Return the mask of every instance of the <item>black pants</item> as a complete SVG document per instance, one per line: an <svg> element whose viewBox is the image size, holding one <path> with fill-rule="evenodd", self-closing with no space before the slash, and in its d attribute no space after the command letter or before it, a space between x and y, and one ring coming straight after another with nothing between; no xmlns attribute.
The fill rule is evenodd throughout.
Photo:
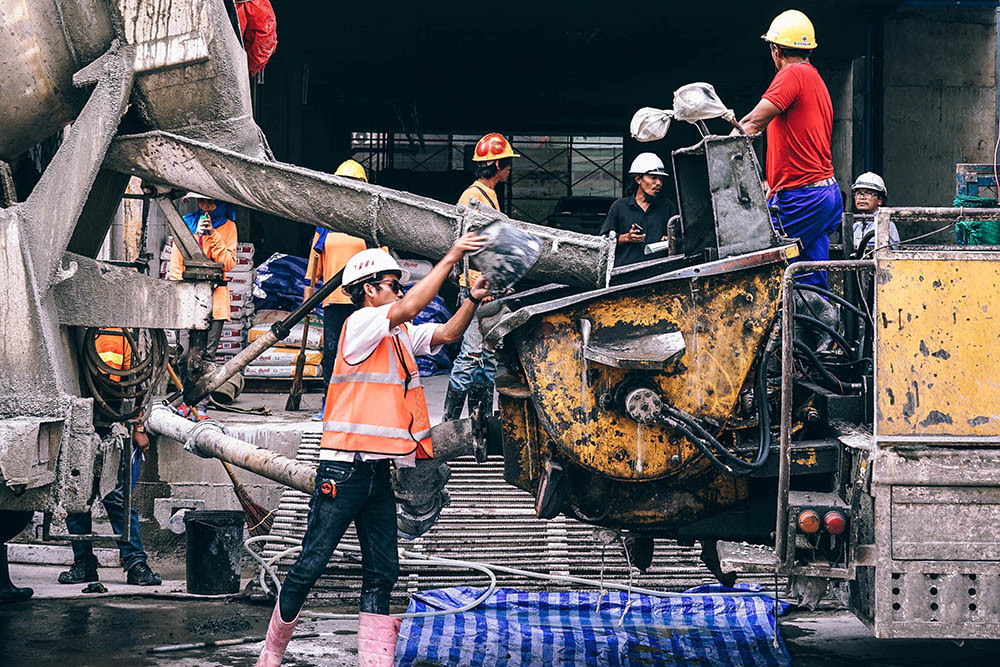
<svg viewBox="0 0 1000 667"><path fill-rule="evenodd" d="M367 613L388 614L391 592L399 573L395 495L391 487L389 459L365 462L356 459L353 463L321 461L317 472L315 488L310 503L306 532L298 558L289 571L283 583L279 599L280 615L287 623L296 617L314 583L324 571L331 556L349 525L354 521L362 552L362 579L360 610ZM322 494L322 485L326 480L336 485L336 496Z"/></svg>

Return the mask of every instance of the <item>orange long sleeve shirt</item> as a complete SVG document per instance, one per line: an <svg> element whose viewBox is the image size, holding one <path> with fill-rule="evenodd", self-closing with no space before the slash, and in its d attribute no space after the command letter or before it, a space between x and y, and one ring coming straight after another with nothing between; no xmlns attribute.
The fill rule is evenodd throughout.
<svg viewBox="0 0 1000 667"><path fill-rule="evenodd" d="M237 232L236 224L232 220L228 220L219 227L215 229L213 234L198 236L204 253L209 260L222 264L225 271L231 271L236 264ZM230 320L230 293L227 285L222 285L214 289L213 296L213 311L212 320ZM174 280L181 280L184 269L183 259L176 242L172 248L167 279Z"/></svg>

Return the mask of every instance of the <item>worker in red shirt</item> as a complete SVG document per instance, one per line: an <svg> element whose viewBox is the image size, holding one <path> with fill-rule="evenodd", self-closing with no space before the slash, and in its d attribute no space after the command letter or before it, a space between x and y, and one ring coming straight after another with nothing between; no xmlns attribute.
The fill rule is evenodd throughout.
<svg viewBox="0 0 1000 667"><path fill-rule="evenodd" d="M829 260L829 235L839 228L843 211L843 201L834 174L831 155L832 103L827 87L808 57L817 46L813 25L806 15L796 10L788 10L778 15L763 38L769 45L771 57L778 71L761 100L739 123L748 135L767 131L766 174L769 187L768 203L772 211L772 224L781 235L800 239L802 250L798 260ZM826 271L815 271L798 275L797 281L827 288Z"/></svg>

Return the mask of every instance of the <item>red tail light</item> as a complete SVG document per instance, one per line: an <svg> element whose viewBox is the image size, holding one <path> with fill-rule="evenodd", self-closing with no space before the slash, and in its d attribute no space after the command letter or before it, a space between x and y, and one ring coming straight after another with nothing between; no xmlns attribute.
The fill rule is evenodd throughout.
<svg viewBox="0 0 1000 667"><path fill-rule="evenodd" d="M835 510L831 510L824 515L823 522L826 532L833 535L838 535L844 532L846 528L846 519L843 513Z"/></svg>
<svg viewBox="0 0 1000 667"><path fill-rule="evenodd" d="M797 522L799 529L806 533L810 533L810 534L818 532L820 528L820 518L816 511L808 509L801 512L798 516Z"/></svg>

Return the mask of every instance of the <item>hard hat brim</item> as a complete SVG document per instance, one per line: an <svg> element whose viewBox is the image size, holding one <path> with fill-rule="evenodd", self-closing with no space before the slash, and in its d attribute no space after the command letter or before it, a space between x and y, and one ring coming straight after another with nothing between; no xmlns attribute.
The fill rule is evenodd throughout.
<svg viewBox="0 0 1000 667"><path fill-rule="evenodd" d="M215 198L213 197L194 192L189 192L182 197L182 201L186 202L190 199L196 199L215 200Z"/></svg>
<svg viewBox="0 0 1000 667"><path fill-rule="evenodd" d="M348 287L370 281L373 278L379 273L393 273L397 272L401 274L399 281L404 284L408 282L410 278L410 272L406 269L401 268L388 269L377 271L358 278L348 284L344 284L343 287Z"/></svg>
<svg viewBox="0 0 1000 667"><path fill-rule="evenodd" d="M509 158L516 158L521 157L520 154L515 153L511 153L510 155L501 156L497 156L479 157L474 155L471 159L475 162L487 162L499 160Z"/></svg>
<svg viewBox="0 0 1000 667"><path fill-rule="evenodd" d="M630 172L629 171L630 175L640 176L644 175L648 175L669 176L669 173L661 169L654 169L649 171L639 172Z"/></svg>

